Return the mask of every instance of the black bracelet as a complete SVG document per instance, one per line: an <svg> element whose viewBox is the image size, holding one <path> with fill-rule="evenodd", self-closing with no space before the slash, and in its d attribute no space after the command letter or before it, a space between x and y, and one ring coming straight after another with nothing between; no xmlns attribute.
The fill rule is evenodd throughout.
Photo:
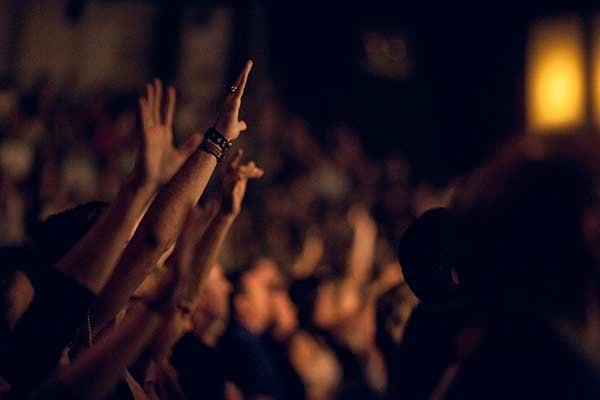
<svg viewBox="0 0 600 400"><path fill-rule="evenodd" d="M228 149L232 146L232 142L225 137L212 126L204 135L204 140L201 147L203 150L208 152L216 157L219 163L224 157Z"/></svg>
<svg viewBox="0 0 600 400"><path fill-rule="evenodd" d="M217 162L219 162L223 159L224 155L224 154L217 145L212 142L205 139L202 143L201 145L201 149L206 152L210 154L214 155L217 160Z"/></svg>
<svg viewBox="0 0 600 400"><path fill-rule="evenodd" d="M220 147L223 152L226 152L229 147L231 147L232 143L218 131L214 127L210 127L204 136L204 140L208 140L216 144Z"/></svg>

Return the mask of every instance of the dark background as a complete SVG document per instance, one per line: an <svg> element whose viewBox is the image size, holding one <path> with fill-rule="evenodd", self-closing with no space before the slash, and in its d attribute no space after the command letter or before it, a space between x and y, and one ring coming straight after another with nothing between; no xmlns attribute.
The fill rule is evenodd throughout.
<svg viewBox="0 0 600 400"><path fill-rule="evenodd" d="M279 95L291 111L306 116L320 135L338 121L349 122L359 131L370 154L377 156L399 149L409 158L415 179L431 181L440 185L466 173L484 159L504 140L524 130L524 72L528 29L536 19L568 14L578 15L588 29L600 7L593 1L575 0L569 1L547 0L479 2L419 1L262 1L153 1L161 9L152 27L156 35L150 61L154 74L168 80L175 78L181 22L186 8L201 5L207 9L225 2L234 9L234 42L229 76L232 78L246 57L256 57L258 52L264 52L268 72ZM406 80L385 79L369 73L361 64L364 59L363 34L369 31L399 34L406 40L413 71ZM65 11L73 22L84 12L88 0L70 0ZM261 11L261 19L256 18L257 9Z"/></svg>

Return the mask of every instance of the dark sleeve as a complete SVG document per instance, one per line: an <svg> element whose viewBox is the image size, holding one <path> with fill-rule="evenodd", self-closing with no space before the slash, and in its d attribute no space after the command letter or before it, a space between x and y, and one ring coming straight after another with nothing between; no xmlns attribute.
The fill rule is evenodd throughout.
<svg viewBox="0 0 600 400"><path fill-rule="evenodd" d="M53 269L44 271L32 279L35 290L35 295L31 305L18 322L9 339L9 343L3 347L3 353L0 361L1 375L5 377L12 387L11 395L15 398L24 398L26 393L46 380L55 369L60 358L63 350L74 337L80 324L84 321L87 310L95 297L93 293L69 277Z"/></svg>
<svg viewBox="0 0 600 400"><path fill-rule="evenodd" d="M275 397L277 392L276 374L264 350L259 343L251 340L244 340L244 338L238 336L229 338L219 347L225 362L226 373L226 377L235 383L241 390L245 398L251 397L257 395L266 395Z"/></svg>
<svg viewBox="0 0 600 400"><path fill-rule="evenodd" d="M181 387L188 399L192 400L196 399L219 400L224 398L225 394L225 374L222 360L217 353L216 349L207 347L191 334L186 334L173 348L171 358L171 364L177 371Z"/></svg>
<svg viewBox="0 0 600 400"><path fill-rule="evenodd" d="M52 378L38 388L33 391L27 398L27 400L54 400L58 399L65 400L79 400L61 380L57 378Z"/></svg>
<svg viewBox="0 0 600 400"><path fill-rule="evenodd" d="M421 302L413 312L407 324L402 343L396 353L393 368L396 374L391 378L390 392L392 398L398 398L403 395L409 398L428 398L448 366L454 359L454 348L456 332L461 312L455 312L450 310L442 311L433 311L425 308Z"/></svg>

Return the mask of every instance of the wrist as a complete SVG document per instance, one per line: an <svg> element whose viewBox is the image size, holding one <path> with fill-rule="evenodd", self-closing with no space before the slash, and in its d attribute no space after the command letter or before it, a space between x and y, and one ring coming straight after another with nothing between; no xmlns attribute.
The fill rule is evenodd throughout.
<svg viewBox="0 0 600 400"><path fill-rule="evenodd" d="M233 133L228 133L229 129L228 129L230 125L229 123L221 123L217 121L214 126L213 128L223 135L228 141L232 141L235 139L236 135Z"/></svg>
<svg viewBox="0 0 600 400"><path fill-rule="evenodd" d="M232 146L232 141L225 136L215 127L210 127L206 133L205 133L203 141L200 146L202 150L214 156L218 162L222 161L230 147Z"/></svg>

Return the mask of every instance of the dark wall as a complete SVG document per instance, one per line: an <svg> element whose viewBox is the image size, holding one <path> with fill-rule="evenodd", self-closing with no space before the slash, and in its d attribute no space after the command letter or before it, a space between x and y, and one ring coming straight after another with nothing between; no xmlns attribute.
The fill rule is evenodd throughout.
<svg viewBox="0 0 600 400"><path fill-rule="evenodd" d="M427 179L442 183L462 174L477 165L503 141L523 130L524 112L524 68L527 34L530 23L537 18L574 12L587 19L598 6L589 1L510 1L458 7L455 2L386 2L374 0L362 5L340 5L335 2L317 5L303 3L292 6L286 2L276 2L269 7L269 29L271 41L271 67L289 107L309 116L320 132L331 121L349 119L355 122L373 155L381 155L392 149L402 149L408 156L414 167L417 179ZM360 66L362 55L361 33L369 29L400 32L407 38L415 69L411 79L400 82L369 76Z"/></svg>

